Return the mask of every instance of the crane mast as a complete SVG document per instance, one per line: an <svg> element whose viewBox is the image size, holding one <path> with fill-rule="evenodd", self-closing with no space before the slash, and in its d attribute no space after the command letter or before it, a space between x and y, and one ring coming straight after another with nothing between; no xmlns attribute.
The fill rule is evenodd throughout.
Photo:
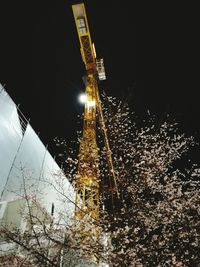
<svg viewBox="0 0 200 267"><path fill-rule="evenodd" d="M98 155L98 149L96 139L96 123L97 87L96 75L97 73L95 56L96 57L95 51L93 46L91 40L87 18L84 3L72 5L72 8L80 43L81 56L86 68L86 89L85 91L87 100L86 100L84 112L83 135L80 144L79 156L78 173L76 180L76 200L75 217L79 219L83 218L85 214L89 214L92 218L97 219L99 218L99 178Z"/></svg>
<svg viewBox="0 0 200 267"><path fill-rule="evenodd" d="M91 216L93 219L98 220L99 218L100 203L99 198L99 183L100 175L98 157L98 148L96 138L96 122L97 118L96 114L98 110L100 127L102 128L106 150L107 150L107 157L111 176L112 175L117 193L118 193L115 174L108 140L102 110L98 87L97 79L102 80L106 79L104 70L103 59L97 60L94 45L92 44L85 7L83 3L72 5L73 14L79 39L82 59L85 65L86 73L86 87L85 91L86 95L86 101L84 111L83 133L80 145L79 154L78 173L76 179L76 198L75 202L76 206L75 211L75 218L82 219L87 214Z"/></svg>

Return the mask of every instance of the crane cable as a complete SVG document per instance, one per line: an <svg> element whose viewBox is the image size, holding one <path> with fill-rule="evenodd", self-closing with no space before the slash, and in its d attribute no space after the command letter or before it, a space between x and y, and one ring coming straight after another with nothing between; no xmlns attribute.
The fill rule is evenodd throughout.
<svg viewBox="0 0 200 267"><path fill-rule="evenodd" d="M117 183L117 178L115 172L112 158L112 154L109 143L107 134L107 130L105 124L105 122L103 114L101 102L99 94L98 88L96 85L96 90L97 108L99 116L99 119L100 127L102 131L104 139L106 150L108 160L108 164L110 173L113 178L114 183L117 194L118 199L120 198Z"/></svg>

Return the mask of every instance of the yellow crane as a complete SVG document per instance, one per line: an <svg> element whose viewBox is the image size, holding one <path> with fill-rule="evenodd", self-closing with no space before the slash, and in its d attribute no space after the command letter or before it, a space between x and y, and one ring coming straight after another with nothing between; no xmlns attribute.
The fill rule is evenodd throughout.
<svg viewBox="0 0 200 267"><path fill-rule="evenodd" d="M87 214L97 221L99 218L100 204L100 200L99 184L100 174L98 156L98 148L96 139L96 120L99 119L99 123L102 130L107 154L107 159L110 172L110 176L112 176L117 194L118 192L115 173L108 139L104 120L98 86L98 80L106 80L103 59L96 59L96 54L93 42L92 44L84 3L72 5L73 13L80 44L80 47L82 59L85 65L86 73L86 90L85 88L86 100L84 110L83 135L80 144L79 155L78 172L76 180L76 197L75 201L76 205L75 212L75 216L77 219L81 219Z"/></svg>

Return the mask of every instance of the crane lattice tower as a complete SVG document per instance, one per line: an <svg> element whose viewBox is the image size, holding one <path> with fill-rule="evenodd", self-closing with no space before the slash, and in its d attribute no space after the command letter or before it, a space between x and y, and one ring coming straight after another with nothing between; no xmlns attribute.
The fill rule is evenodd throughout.
<svg viewBox="0 0 200 267"><path fill-rule="evenodd" d="M102 109L98 86L98 80L106 80L103 59L96 59L96 54L93 42L92 44L84 3L72 5L74 18L79 39L82 59L84 63L86 71L86 90L85 88L86 100L84 110L83 135L80 144L79 155L78 172L76 180L76 198L75 202L76 206L75 211L75 218L82 219L86 214L91 216L95 220L99 220L100 202L99 184L100 174L98 156L98 148L96 139L96 119L98 118L103 135L107 154L107 160L111 176L113 180L117 194L118 192L115 173L108 139Z"/></svg>

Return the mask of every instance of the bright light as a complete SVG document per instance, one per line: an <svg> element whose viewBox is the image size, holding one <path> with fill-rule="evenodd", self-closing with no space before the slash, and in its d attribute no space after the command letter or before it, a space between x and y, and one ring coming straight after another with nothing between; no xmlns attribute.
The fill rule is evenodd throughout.
<svg viewBox="0 0 200 267"><path fill-rule="evenodd" d="M95 101L88 101L87 95L85 93L81 93L83 94L79 95L79 102L83 104L86 104L88 108L93 107L97 104L96 103Z"/></svg>
<svg viewBox="0 0 200 267"><path fill-rule="evenodd" d="M80 95L79 98L80 103L85 104L87 101L87 95L83 93L83 94Z"/></svg>
<svg viewBox="0 0 200 267"><path fill-rule="evenodd" d="M87 103L86 103L88 107L94 107L95 105L95 101L87 101Z"/></svg>

